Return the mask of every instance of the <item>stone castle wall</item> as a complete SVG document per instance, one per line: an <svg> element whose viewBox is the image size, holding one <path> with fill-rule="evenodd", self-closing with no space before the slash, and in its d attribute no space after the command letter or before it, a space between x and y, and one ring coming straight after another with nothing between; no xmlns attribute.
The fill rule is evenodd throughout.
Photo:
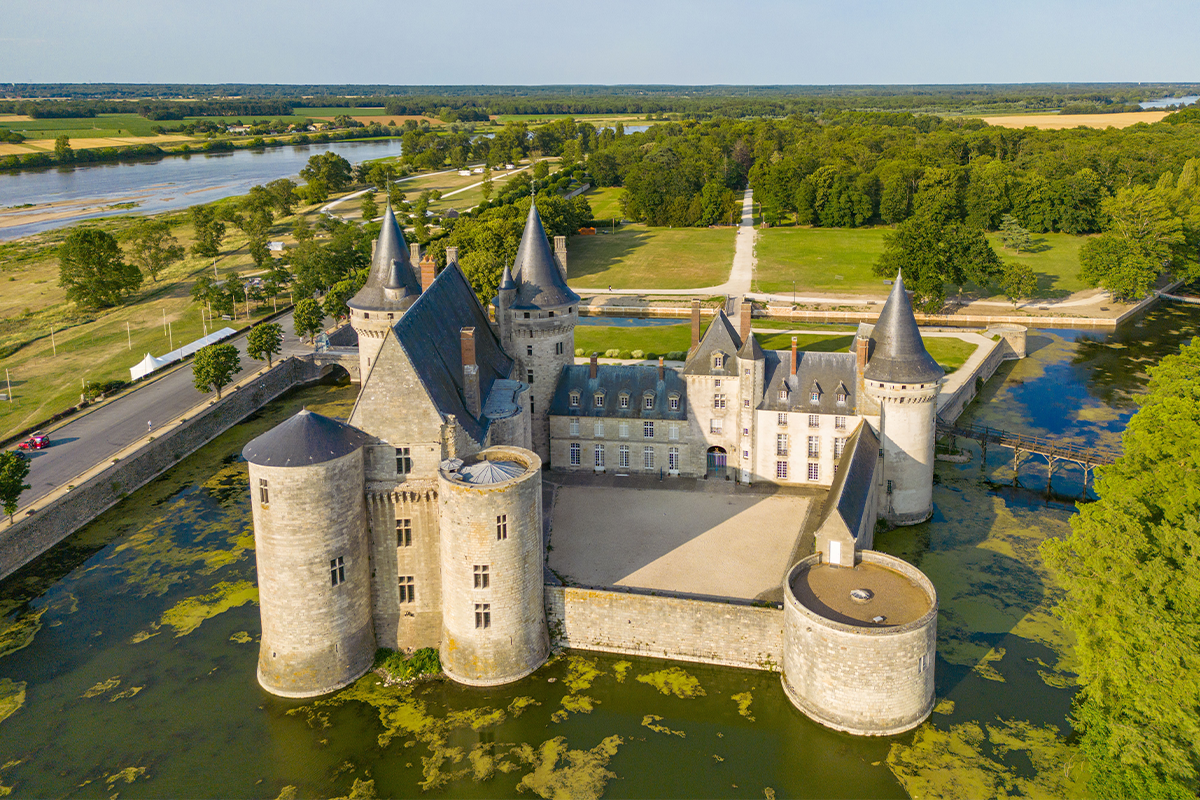
<svg viewBox="0 0 1200 800"><path fill-rule="evenodd" d="M392 489L380 490L368 483L366 497L372 559L374 625L379 646L405 651L439 646L442 624L442 599L440 561L441 544L436 482L409 480ZM406 588L403 603L400 597L400 578L404 578ZM402 529L398 521L405 521L408 525Z"/></svg>
<svg viewBox="0 0 1200 800"><path fill-rule="evenodd" d="M524 319L522 310L509 311L511 340L503 343L506 350L516 363L513 378L530 384L527 401L532 407L530 426L534 452L545 461L551 460L550 443L549 410L563 367L574 363L574 328L578 320L578 310L572 306L570 312L560 309L558 315L551 317L539 316L548 312L532 311L536 318ZM531 372L533 381L528 380Z"/></svg>
<svg viewBox="0 0 1200 800"><path fill-rule="evenodd" d="M952 423L959 417L965 408L976 396L980 381L988 381L1004 361L1025 358L1025 329L1017 326L1008 326L994 331L1000 338L989 345L986 355L973 374L964 381L953 394L938 397L938 414L946 423Z"/></svg>
<svg viewBox="0 0 1200 800"><path fill-rule="evenodd" d="M602 590L545 586L548 625L557 646L606 652L764 670L778 670L782 660L783 612L779 609L710 601Z"/></svg>

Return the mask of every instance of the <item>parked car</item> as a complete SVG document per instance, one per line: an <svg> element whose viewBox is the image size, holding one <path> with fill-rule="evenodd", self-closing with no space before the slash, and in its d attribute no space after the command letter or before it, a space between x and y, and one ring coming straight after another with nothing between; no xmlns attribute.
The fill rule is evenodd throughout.
<svg viewBox="0 0 1200 800"><path fill-rule="evenodd" d="M21 450L40 450L49 446L50 440L46 434L39 432L35 432L31 437L17 446Z"/></svg>

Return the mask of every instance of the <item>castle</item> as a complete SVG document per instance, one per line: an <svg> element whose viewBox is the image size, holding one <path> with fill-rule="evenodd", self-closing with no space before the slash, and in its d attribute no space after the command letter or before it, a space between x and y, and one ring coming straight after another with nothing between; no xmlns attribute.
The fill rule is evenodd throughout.
<svg viewBox="0 0 1200 800"><path fill-rule="evenodd" d="M690 476L748 484L814 485L827 490L815 528L814 554L797 563L786 578L783 609L765 609L758 662L782 668L784 687L797 707L824 724L854 733L889 734L918 725L932 709L937 603L932 585L910 564L871 550L877 519L908 525L931 517L936 404L943 371L926 351L899 276L875 326L861 326L848 353L763 350L750 330L750 309L743 307L738 330L721 310L702 335L699 304L692 309L692 344L684 366L575 364L574 338L580 299L566 284L566 246L551 248L533 203L513 266L505 269L490 316L458 268L453 248L441 273L406 244L390 207L386 213L365 286L348 304L359 343L360 393L347 424L304 410L245 446L253 504L262 626L258 679L266 690L287 697L310 697L345 687L369 670L376 648L438 647L445 674L466 685L487 686L519 680L546 662L551 650L549 613L573 643L561 590L545 585L542 470ZM592 649L639 653L614 641L592 637ZM654 639L653 624L638 635Z"/></svg>

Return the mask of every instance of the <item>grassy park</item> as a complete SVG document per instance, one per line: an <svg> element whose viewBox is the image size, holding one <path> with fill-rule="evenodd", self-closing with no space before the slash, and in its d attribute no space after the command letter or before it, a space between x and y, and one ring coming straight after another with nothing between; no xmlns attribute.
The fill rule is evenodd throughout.
<svg viewBox="0 0 1200 800"><path fill-rule="evenodd" d="M617 228L616 234L601 231L597 235L572 237L568 264L570 284L577 287L600 289L610 286L622 289L682 289L720 285L728 279L735 247L735 229L653 228L638 224L627 224Z"/></svg>
<svg viewBox="0 0 1200 800"><path fill-rule="evenodd" d="M1002 246L998 235L990 233L988 237L993 248L1004 262L1025 262L1037 276L1038 286L1035 299L1050 299L1059 298L1091 287L1080 278L1079 250L1088 237L1065 234L1050 233L1046 234L1034 234L1035 252L1018 253Z"/></svg>
<svg viewBox="0 0 1200 800"><path fill-rule="evenodd" d="M603 223L611 224L614 220L620 222L623 216L622 210L619 202L619 198L625 190L621 187L606 187L589 191L585 196L588 201L593 213L593 219L597 221L598 227Z"/></svg>

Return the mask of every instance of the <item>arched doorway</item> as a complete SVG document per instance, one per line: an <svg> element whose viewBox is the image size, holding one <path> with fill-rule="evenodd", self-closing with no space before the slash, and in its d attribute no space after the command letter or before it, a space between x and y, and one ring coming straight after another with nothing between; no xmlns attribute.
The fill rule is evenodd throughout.
<svg viewBox="0 0 1200 800"><path fill-rule="evenodd" d="M708 449L707 454L707 466L706 475L712 475L716 477L725 477L727 454L724 448L717 446L713 446Z"/></svg>

